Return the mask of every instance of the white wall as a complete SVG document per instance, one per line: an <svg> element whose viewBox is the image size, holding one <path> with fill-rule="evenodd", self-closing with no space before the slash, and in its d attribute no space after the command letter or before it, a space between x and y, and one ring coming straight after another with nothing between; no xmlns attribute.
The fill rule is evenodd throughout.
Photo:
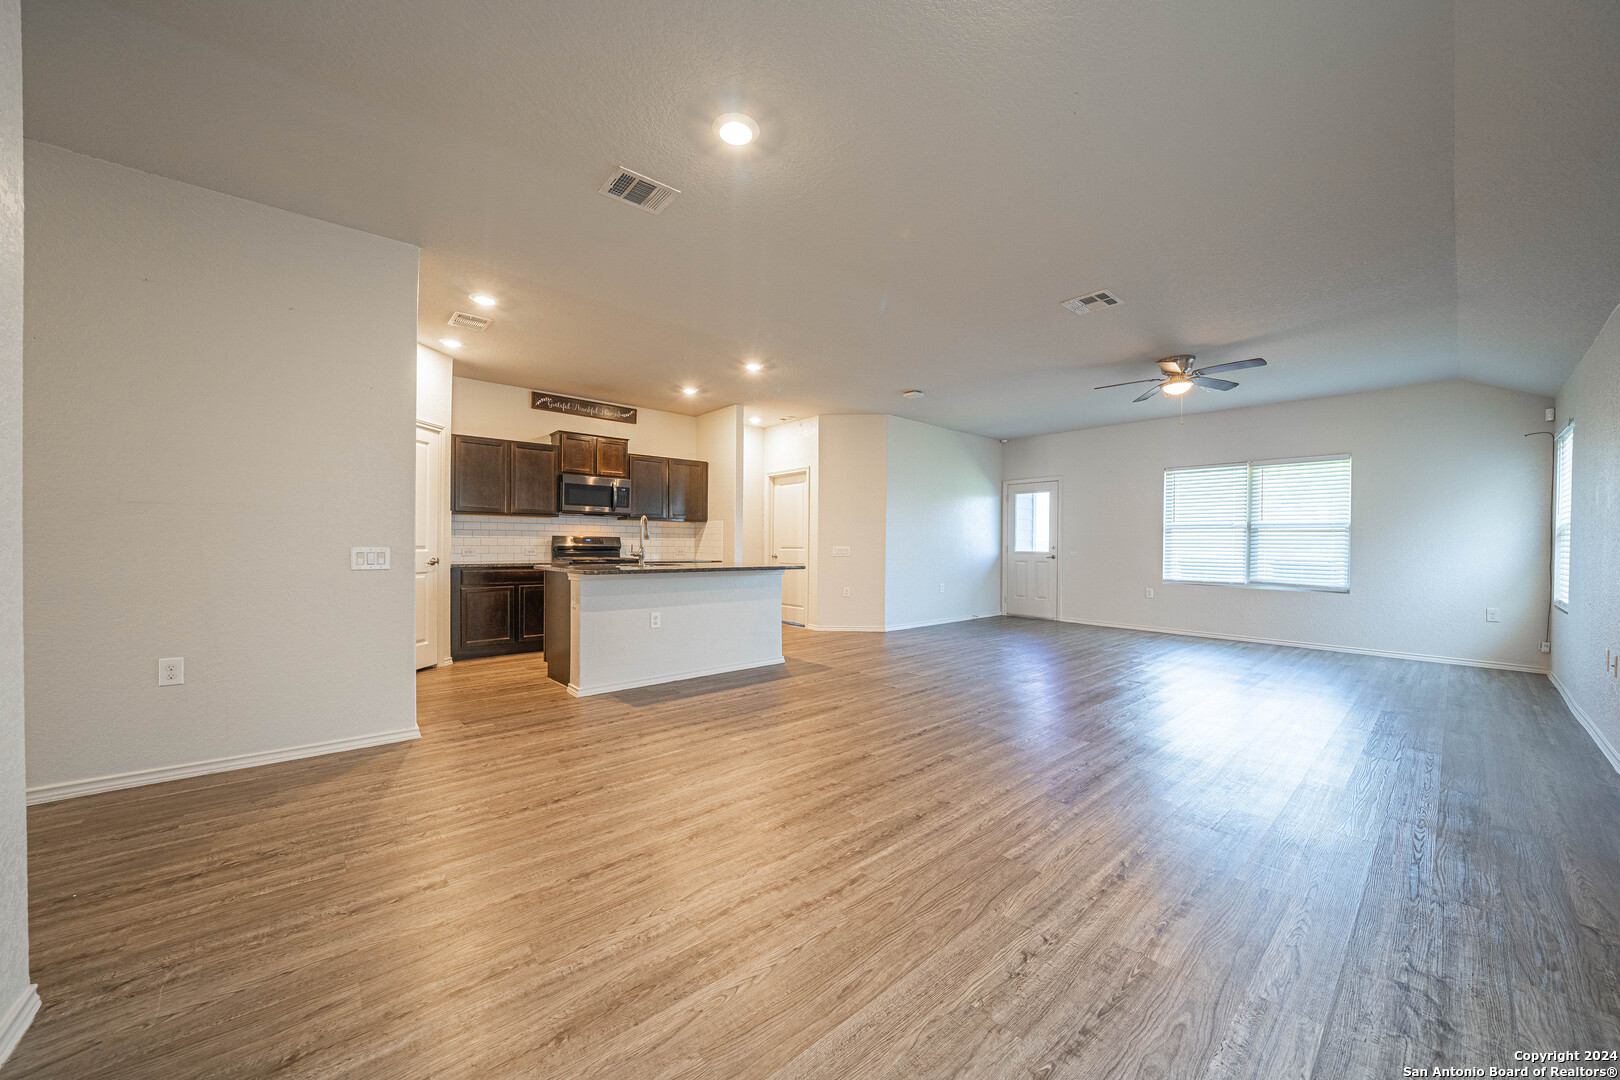
<svg viewBox="0 0 1620 1080"><path fill-rule="evenodd" d="M50 797L256 762L257 757L414 737L413 543L416 248L41 145L28 143L25 488L28 776L36 795ZM396 555L392 571L351 572L348 548L356 545L388 546ZM185 685L157 687L156 660L185 657Z"/></svg>
<svg viewBox="0 0 1620 1080"><path fill-rule="evenodd" d="M1575 420L1571 526L1570 611L1553 611L1553 678L1581 720L1601 738L1612 762L1620 770L1620 679L1604 669L1605 662L1620 651L1620 311L1616 310L1557 397L1559 427L1566 418Z"/></svg>
<svg viewBox="0 0 1620 1080"><path fill-rule="evenodd" d="M1394 653L1544 670L1546 657L1539 653L1547 612L1549 438L1526 439L1523 433L1543 427L1544 398L1459 380L1190 416L1182 426L1174 417L1020 440L1006 446L1004 478L1060 477L1062 502L1061 617L1067 620ZM1348 594L1167 584L1162 582L1162 471L1167 467L1342 453L1353 456L1351 590ZM1501 609L1500 623L1485 622L1487 606Z"/></svg>
<svg viewBox="0 0 1620 1080"><path fill-rule="evenodd" d="M438 524L441 563L437 568L434 590L437 594L437 625L434 631L440 664L451 660L451 577L450 572L452 544L451 523L451 443L453 360L443 353L418 344L417 349L416 417L419 422L434 425L442 430L440 461L439 499L442 510Z"/></svg>
<svg viewBox="0 0 1620 1080"><path fill-rule="evenodd" d="M459 377L454 380L452 429L455 433L518 441L547 442L554 431L562 430L628 439L632 453L702 460L697 451L697 418L638 407L638 422L633 425L535 409L531 408L531 390Z"/></svg>
<svg viewBox="0 0 1620 1080"><path fill-rule="evenodd" d="M993 615L999 612L1000 488L1003 454L998 441L891 416L887 418L887 481L885 603L885 625L891 629Z"/></svg>
<svg viewBox="0 0 1620 1080"><path fill-rule="evenodd" d="M16 0L0 0L0 1064L8 1057L39 1003L30 981L28 963L24 741L23 454L23 282L24 242L23 157L19 4Z"/></svg>
<svg viewBox="0 0 1620 1080"><path fill-rule="evenodd" d="M708 517L710 530L720 533L721 559L726 565L735 565L740 561L742 502L744 409L734 404L698 418L696 459L709 463Z"/></svg>
<svg viewBox="0 0 1620 1080"><path fill-rule="evenodd" d="M813 537L818 565L818 614L811 627L826 630L882 630L885 626L886 424L886 417L875 414L819 416L817 524ZM849 556L834 556L834 547L849 547Z"/></svg>

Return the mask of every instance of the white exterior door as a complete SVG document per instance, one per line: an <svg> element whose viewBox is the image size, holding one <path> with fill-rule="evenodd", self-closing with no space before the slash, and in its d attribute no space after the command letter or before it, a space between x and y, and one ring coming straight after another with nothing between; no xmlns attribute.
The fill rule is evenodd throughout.
<svg viewBox="0 0 1620 1080"><path fill-rule="evenodd" d="M804 471L769 476L769 558L772 563L807 565L809 500L808 472ZM783 573L782 596L782 621L801 626L807 624L807 570L790 570Z"/></svg>
<svg viewBox="0 0 1620 1080"><path fill-rule="evenodd" d="M435 666L441 657L439 637L441 593L439 586L445 568L441 560L440 541L442 507L442 431L430 425L418 424L416 432L415 515L415 545L414 552L416 669Z"/></svg>
<svg viewBox="0 0 1620 1080"><path fill-rule="evenodd" d="M1004 610L1009 615L1056 619L1058 612L1057 590L1059 501L1058 486L1055 481L1009 483L1004 518Z"/></svg>

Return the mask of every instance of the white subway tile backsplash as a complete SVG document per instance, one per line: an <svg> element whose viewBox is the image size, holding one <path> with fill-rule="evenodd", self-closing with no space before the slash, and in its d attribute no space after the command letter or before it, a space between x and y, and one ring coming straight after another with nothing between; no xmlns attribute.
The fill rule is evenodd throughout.
<svg viewBox="0 0 1620 1080"><path fill-rule="evenodd" d="M538 562L548 561L552 535L616 535L622 537L627 553L639 546L640 522L611 520L577 516L545 517L487 517L479 515L452 515L452 563L475 564ZM724 553L724 522L710 521L705 523L649 522L648 557L660 560L721 560Z"/></svg>

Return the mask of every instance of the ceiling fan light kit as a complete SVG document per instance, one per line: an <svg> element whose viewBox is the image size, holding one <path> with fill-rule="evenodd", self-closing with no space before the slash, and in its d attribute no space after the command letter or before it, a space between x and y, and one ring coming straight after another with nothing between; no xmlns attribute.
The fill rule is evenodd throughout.
<svg viewBox="0 0 1620 1080"><path fill-rule="evenodd" d="M1133 403L1145 401L1157 394L1173 397L1180 397L1186 394L1195 386L1226 392L1240 385L1233 381L1208 377L1211 373L1266 366L1267 362L1261 357L1215 365L1207 368L1195 368L1196 357L1190 354L1178 354L1160 359L1156 363L1162 374L1162 378L1135 380L1095 387L1099 390L1131 385L1152 384L1151 388L1136 398Z"/></svg>

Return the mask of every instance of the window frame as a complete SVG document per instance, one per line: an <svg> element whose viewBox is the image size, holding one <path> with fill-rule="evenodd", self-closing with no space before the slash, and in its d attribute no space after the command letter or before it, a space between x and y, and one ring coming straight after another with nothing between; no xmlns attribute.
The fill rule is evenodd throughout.
<svg viewBox="0 0 1620 1080"><path fill-rule="evenodd" d="M1245 489L1246 524L1244 570L1246 579L1252 570L1254 550L1253 476L1255 467L1333 461L1345 461L1350 467L1352 502L1354 478L1353 455L1347 452L1304 456L1245 460L1190 465L1168 466L1163 470L1165 477L1174 472L1237 466L1244 466L1248 479ZM1352 553L1354 512L1346 524L1346 584L1342 587L1248 581L1240 582L1207 581L1164 577L1165 554L1164 541L1168 526L1163 517L1163 482L1161 482L1161 584L1274 591L1350 594L1353 583Z"/></svg>
<svg viewBox="0 0 1620 1080"><path fill-rule="evenodd" d="M1572 419L1555 435L1551 550L1552 566L1551 597L1553 606L1567 614L1570 610L1570 581L1573 511L1573 437L1575 425ZM1564 552L1563 599L1559 599L1559 554L1561 533ZM1566 445L1568 449L1569 468L1566 476L1559 466ZM1567 503L1568 516L1560 526L1560 517Z"/></svg>

